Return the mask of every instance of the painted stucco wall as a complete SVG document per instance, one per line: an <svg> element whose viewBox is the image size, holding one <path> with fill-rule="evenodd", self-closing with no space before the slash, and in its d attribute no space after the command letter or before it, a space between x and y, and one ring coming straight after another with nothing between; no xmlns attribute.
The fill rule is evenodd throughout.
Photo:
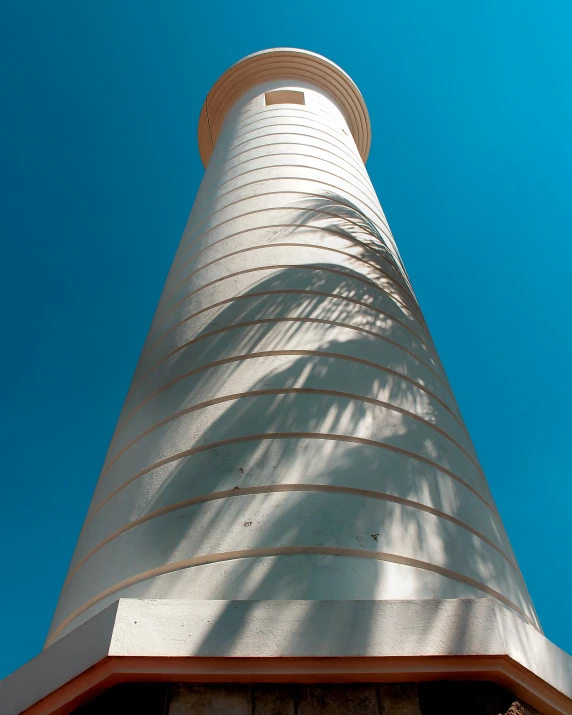
<svg viewBox="0 0 572 715"><path fill-rule="evenodd" d="M381 209L341 107L316 83L275 79L249 88L226 116L169 275L114 436L59 601L48 642L52 642L119 597L211 599L417 599L491 596L536 626L536 616L490 492ZM265 104L265 93L280 89L302 90L306 104Z"/></svg>

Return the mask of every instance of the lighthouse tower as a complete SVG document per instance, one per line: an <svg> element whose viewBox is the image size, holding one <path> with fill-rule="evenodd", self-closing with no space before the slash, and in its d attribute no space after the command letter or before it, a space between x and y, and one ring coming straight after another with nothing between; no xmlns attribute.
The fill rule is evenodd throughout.
<svg viewBox="0 0 572 715"><path fill-rule="evenodd" d="M423 713L467 712L480 701L483 712L572 712L569 658L545 639L498 512L387 221L365 167L371 140L369 115L359 90L342 70L324 57L301 50L275 49L248 56L225 72L205 98L197 136L205 173L126 398L63 588L43 654L12 676L11 698L28 669L50 662L58 676L42 674L43 688L19 689L18 707L30 713L119 711L154 713Z"/></svg>

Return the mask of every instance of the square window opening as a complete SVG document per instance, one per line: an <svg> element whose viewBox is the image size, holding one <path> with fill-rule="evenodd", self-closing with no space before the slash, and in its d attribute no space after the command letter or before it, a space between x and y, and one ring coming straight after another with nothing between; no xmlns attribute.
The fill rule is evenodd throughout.
<svg viewBox="0 0 572 715"><path fill-rule="evenodd" d="M265 93L265 102L266 106L281 104L292 104L305 105L305 101L304 92L293 90L276 90Z"/></svg>

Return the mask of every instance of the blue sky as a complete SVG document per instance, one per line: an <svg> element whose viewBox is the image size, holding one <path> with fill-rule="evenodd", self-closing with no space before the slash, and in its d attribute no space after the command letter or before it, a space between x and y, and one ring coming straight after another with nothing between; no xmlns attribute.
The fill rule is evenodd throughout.
<svg viewBox="0 0 572 715"><path fill-rule="evenodd" d="M0 508L0 556L4 578L0 594L0 677L19 666L41 649L81 524L166 275L202 175L196 142L197 117L208 88L229 65L252 51L274 46L296 46L322 53L342 66L362 89L372 119L373 143L368 166L474 441L547 636L567 651L572 652L571 481L570 441L572 395L570 334L572 234L572 42L572 5L565 0L371 1L216 2L129 0L5 0L0 5L0 219L3 323Z"/></svg>

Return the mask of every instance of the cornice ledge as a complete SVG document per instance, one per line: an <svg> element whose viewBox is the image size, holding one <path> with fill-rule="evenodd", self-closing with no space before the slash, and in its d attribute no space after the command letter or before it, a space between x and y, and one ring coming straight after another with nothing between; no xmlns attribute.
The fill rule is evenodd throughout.
<svg viewBox="0 0 572 715"><path fill-rule="evenodd" d="M348 125L364 163L367 159L371 143L371 126L368 111L361 93L348 74L334 63L320 55L309 51L293 48L275 48L256 52L240 60L223 73L210 90L200 113L198 129L198 142L200 155L204 166L207 166L218 138L226 114L241 95L252 87L265 81L275 79L296 79L315 83L331 94L343 109L347 119Z"/></svg>
<svg viewBox="0 0 572 715"><path fill-rule="evenodd" d="M186 682L391 682L466 679L496 681L547 715L572 714L572 659L525 622L490 598L470 599L402 601L233 601L121 599L66 635L0 683L0 701L5 715L63 715L116 683L136 680Z"/></svg>

